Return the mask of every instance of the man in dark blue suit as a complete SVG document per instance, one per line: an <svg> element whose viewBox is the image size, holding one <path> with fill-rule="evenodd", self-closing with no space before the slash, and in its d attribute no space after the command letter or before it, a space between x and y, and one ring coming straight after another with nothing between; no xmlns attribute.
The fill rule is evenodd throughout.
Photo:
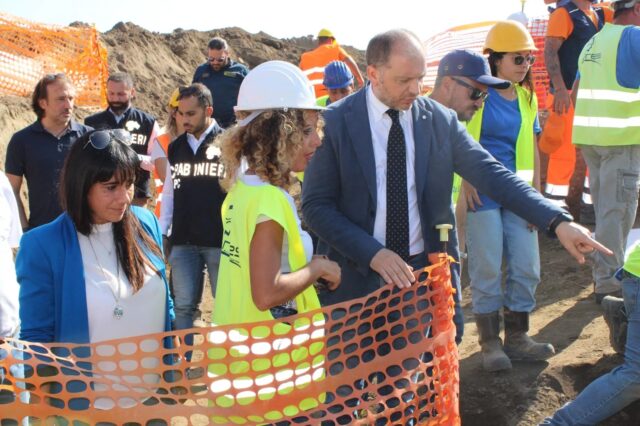
<svg viewBox="0 0 640 426"><path fill-rule="evenodd" d="M455 224L451 198L453 174L457 173L479 190L551 235L557 235L561 243L582 264L584 255L596 249L608 253L607 249L590 238L588 230L574 223L571 216L546 200L530 186L506 169L469 136L454 112L427 98L419 97L425 70L425 59L420 41L407 30L392 30L374 37L369 43L366 54L369 85L356 93L332 105L324 114L325 130L323 145L319 148L305 173L302 207L305 221L320 238L318 252L338 262L342 269L342 285L335 291L321 294L322 304L328 305L365 296L386 284L406 288L415 281L411 269L426 266L427 254L442 251L436 224ZM452 266L452 282L456 289L456 313L457 341L462 340L463 322L459 300L460 281L459 266ZM457 238L454 230L447 250L455 259L459 259Z"/></svg>

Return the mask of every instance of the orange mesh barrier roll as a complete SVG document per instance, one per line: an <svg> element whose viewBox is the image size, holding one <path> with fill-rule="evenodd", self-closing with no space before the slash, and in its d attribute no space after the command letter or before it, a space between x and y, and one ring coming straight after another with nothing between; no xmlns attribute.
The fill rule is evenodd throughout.
<svg viewBox="0 0 640 426"><path fill-rule="evenodd" d="M0 95L30 96L39 80L46 74L61 72L67 74L77 89L76 105L88 107L106 107L106 80L108 74L106 49L99 43L97 30L93 27L67 27L39 24L0 12Z"/></svg>
<svg viewBox="0 0 640 426"><path fill-rule="evenodd" d="M482 53L487 32L496 23L494 21L471 24L452 28L433 36L423 43L426 53L426 73L423 81L426 91L432 90L436 79L438 66L442 57L452 50L457 49L466 49ZM532 68L539 108L544 110L546 103L546 96L548 92L549 82L543 55L545 37L548 21L548 17L541 17L529 19L528 28L538 49L535 53L536 61Z"/></svg>
<svg viewBox="0 0 640 426"><path fill-rule="evenodd" d="M0 417L18 421L28 416L45 421L77 420L89 423L198 425L213 424L364 424L377 425L394 424L459 425L458 389L459 379L449 259L444 259L422 271L419 284L403 290L387 286L366 297L285 319L292 326L284 327L282 321L276 321L195 329L85 345L51 344L45 345L9 340L0 346L0 364L9 383L2 388L6 398L0 398ZM191 332L195 337L190 345L184 343L184 337ZM171 342L182 341L176 348Z"/></svg>

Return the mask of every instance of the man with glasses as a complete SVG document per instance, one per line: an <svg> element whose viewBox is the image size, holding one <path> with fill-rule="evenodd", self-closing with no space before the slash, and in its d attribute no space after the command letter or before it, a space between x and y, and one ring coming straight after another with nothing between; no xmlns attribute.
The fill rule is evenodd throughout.
<svg viewBox="0 0 640 426"><path fill-rule="evenodd" d="M132 106L132 101L136 93L132 77L128 74L119 72L109 75L107 82L107 93L108 109L85 118L85 124L99 130L112 129L123 129L130 133L131 146L141 159L141 168L135 183L134 197L132 204L145 207L152 197L152 193L150 184L151 174L155 167L166 169L167 165L166 154L155 140L159 133L159 127L154 117Z"/></svg>
<svg viewBox="0 0 640 426"><path fill-rule="evenodd" d="M63 73L46 75L38 82L32 95L32 107L37 117L37 121L14 134L9 143L6 154L5 171L13 190L17 201L22 227L26 230L48 223L62 213L58 191L59 175L71 145L92 128L77 123L72 117L75 99L75 87ZM27 182L29 197L29 218L27 218L21 196L21 192L23 177Z"/></svg>
<svg viewBox="0 0 640 426"><path fill-rule="evenodd" d="M229 48L226 40L219 37L215 37L208 43L208 51L207 62L198 66L193 77L192 83L203 83L209 90L213 98L213 117L223 129L229 127L236 122L235 114L233 108L237 103L237 98L240 86L244 78L249 72L248 68L244 65L232 60L229 55Z"/></svg>

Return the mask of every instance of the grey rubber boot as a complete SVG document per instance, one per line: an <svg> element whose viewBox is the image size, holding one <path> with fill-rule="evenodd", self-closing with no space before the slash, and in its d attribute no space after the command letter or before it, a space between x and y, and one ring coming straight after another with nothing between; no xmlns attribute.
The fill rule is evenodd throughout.
<svg viewBox="0 0 640 426"><path fill-rule="evenodd" d="M512 365L510 360L503 350L502 342L499 336L500 326L500 320L499 311L486 314L474 314L477 327L483 360L483 366L485 370L492 372L511 369Z"/></svg>
<svg viewBox="0 0 640 426"><path fill-rule="evenodd" d="M505 308L504 312L505 334L505 341L504 350L511 360L540 361L548 359L555 354L555 348L549 343L539 343L533 340L527 333L529 329L529 312L517 312L511 311Z"/></svg>
<svg viewBox="0 0 640 426"><path fill-rule="evenodd" d="M624 355L626 343L628 322L623 299L611 296L607 296L603 298L601 305L603 310L603 316L609 328L609 332L610 342L615 351L619 354Z"/></svg>

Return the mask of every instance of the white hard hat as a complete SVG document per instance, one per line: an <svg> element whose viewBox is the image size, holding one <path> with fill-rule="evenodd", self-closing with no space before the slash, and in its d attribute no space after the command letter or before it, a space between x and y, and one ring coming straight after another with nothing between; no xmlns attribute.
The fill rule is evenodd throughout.
<svg viewBox="0 0 640 426"><path fill-rule="evenodd" d="M299 68L287 62L274 60L263 63L254 68L244 79L240 87L235 111L251 111L250 115L237 123L241 126L246 125L263 111L271 109L291 109L322 110L326 108L317 105L314 90L309 80Z"/></svg>

